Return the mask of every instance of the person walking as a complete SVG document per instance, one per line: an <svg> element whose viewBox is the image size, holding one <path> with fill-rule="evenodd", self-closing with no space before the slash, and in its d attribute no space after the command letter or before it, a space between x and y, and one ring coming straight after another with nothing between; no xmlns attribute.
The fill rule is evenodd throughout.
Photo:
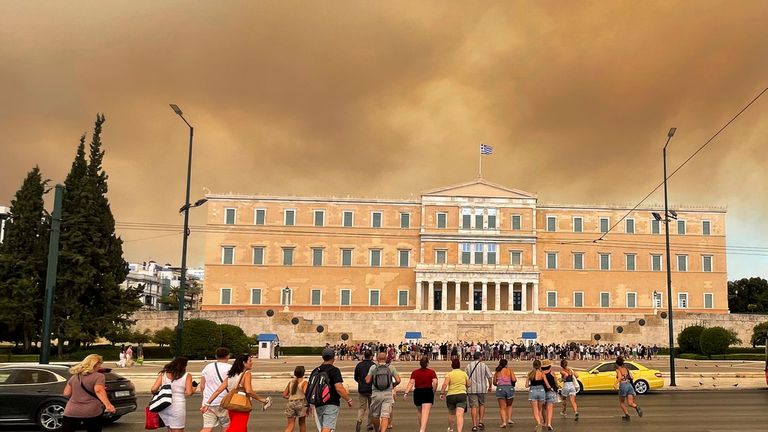
<svg viewBox="0 0 768 432"><path fill-rule="evenodd" d="M515 387L517 380L515 373L508 365L508 359L502 358L495 370L493 377L494 384L496 385L496 398L498 402L501 422L500 428L505 428L514 424L512 417L512 409L515 393Z"/></svg>
<svg viewBox="0 0 768 432"><path fill-rule="evenodd" d="M125 345L121 345L120 350L119 356L119 360L117 364L118 368L122 368L126 367L126 362Z"/></svg>
<svg viewBox="0 0 768 432"><path fill-rule="evenodd" d="M419 426L419 432L426 432L428 422L431 409L434 403L434 396L437 389L438 379L434 369L428 368L429 362L429 358L425 354L420 361L420 368L412 371L409 382L406 388L403 398L406 399L413 388L413 400L417 410Z"/></svg>
<svg viewBox="0 0 768 432"><path fill-rule="evenodd" d="M63 414L61 432L75 432L82 424L88 432L102 432L102 415L104 411L113 415L116 410L109 400L105 388L105 375L98 370L103 363L102 357L96 354L90 354L81 362L70 368L71 375L63 391L63 396L68 398Z"/></svg>
<svg viewBox="0 0 768 432"><path fill-rule="evenodd" d="M354 379L358 384L358 405L357 418L355 432L360 432L364 421L365 421L367 430L372 431L374 427L370 411L372 389L372 385L365 383L365 378L370 370L375 364L372 360L373 352L367 349L364 351L364 359L356 365L354 373Z"/></svg>
<svg viewBox="0 0 768 432"><path fill-rule="evenodd" d="M200 386L202 393L201 411L203 414L203 426L200 432L211 432L214 428L218 427L222 430L226 429L229 424L229 418L227 410L220 406L222 400L225 395L220 395L206 408L205 402L209 400L211 396L219 387L224 382L231 367L229 363L229 350L224 347L219 347L215 353L216 361L208 364L202 369Z"/></svg>
<svg viewBox="0 0 768 432"><path fill-rule="evenodd" d="M252 388L252 379L251 370L253 366L253 358L247 354L243 354L237 356L234 362L226 375L227 379L222 382L219 386L204 403L202 410L204 414L208 411L214 402L224 391L231 392L242 386L248 396L263 404L266 410L271 404L271 397L264 398L258 395ZM226 431L229 432L246 432L250 414L250 412L227 410L230 424Z"/></svg>
<svg viewBox="0 0 768 432"><path fill-rule="evenodd" d="M551 369L551 362L548 358L542 361L541 369L544 375L546 388L544 410L542 413L546 428L549 432L553 430L552 421L554 411L554 407L559 401L557 390L558 388L556 378Z"/></svg>
<svg viewBox="0 0 768 432"><path fill-rule="evenodd" d="M445 401L450 414L448 415L449 423L448 432L462 432L463 428L464 414L467 407L467 390L470 384L469 376L461 368L459 357L454 357L451 361L452 370L446 374L442 386L440 399Z"/></svg>
<svg viewBox="0 0 768 432"><path fill-rule="evenodd" d="M287 425L284 432L293 432L297 418L300 432L306 432L306 418L309 406L306 401L306 394L307 382L304 378L305 372L304 366L296 366L293 374L294 378L289 382L283 392L283 398L289 399L285 410L285 414L287 418Z"/></svg>
<svg viewBox="0 0 768 432"><path fill-rule="evenodd" d="M472 423L472 431L485 430L484 419L486 408L486 393L493 391L492 382L492 375L488 368L482 360L483 351L478 349L473 355L473 360L467 366L465 370L470 380L470 386L468 390L468 404L470 408Z"/></svg>
<svg viewBox="0 0 768 432"><path fill-rule="evenodd" d="M624 364L624 357L618 356L615 361L616 365L616 376L614 386L614 388L618 388L619 400L620 407L623 413L622 419L625 421L630 421L630 416L628 412L628 406L629 406L635 409L639 417L643 417L643 411L635 402L635 398L636 394L634 389L631 374Z"/></svg>
<svg viewBox="0 0 768 432"><path fill-rule="evenodd" d="M131 345L127 345L125 352L125 357L126 365L127 367L131 367L134 363L133 358L133 351Z"/></svg>
<svg viewBox="0 0 768 432"><path fill-rule="evenodd" d="M372 386L371 406L370 408L374 426L374 430L381 432L386 431L390 422L394 401L393 390L400 384L401 380L398 372L395 367L388 363L388 357L386 353L379 353L377 356L377 364L371 367L365 379L366 383Z"/></svg>
<svg viewBox="0 0 768 432"><path fill-rule="evenodd" d="M163 367L151 388L151 393L156 394L162 385L170 384L172 393L172 404L159 413L160 418L166 426L169 432L181 432L185 429L186 411L186 396L191 396L195 391L192 380L192 376L186 372L188 360L183 357L177 357Z"/></svg>
<svg viewBox="0 0 768 432"><path fill-rule="evenodd" d="M578 422L579 416L578 407L576 401L576 395L578 391L577 387L578 383L577 382L578 374L568 367L568 361L564 359L560 362L561 370L560 372L563 383L563 387L561 390L561 394L563 398L563 404L561 414L564 418L567 414L567 406L569 401L574 411L574 420Z"/></svg>
<svg viewBox="0 0 768 432"><path fill-rule="evenodd" d="M533 369L527 374L527 385L529 389L529 395L528 399L531 405L532 413L536 423L536 432L543 430L544 422L542 415L542 410L544 406L546 398L546 390L549 385L541 369L541 360L535 359L532 364Z"/></svg>
<svg viewBox="0 0 768 432"><path fill-rule="evenodd" d="M314 410L316 418L315 419L321 432L331 432L335 430L339 412L340 400L343 398L351 409L353 402L346 388L344 387L341 372L334 364L335 360L335 353L332 347L326 347L323 351L321 356L323 361L321 365L314 369L310 376L307 394L309 399L319 382L327 378L329 397L326 403L322 405L311 406Z"/></svg>

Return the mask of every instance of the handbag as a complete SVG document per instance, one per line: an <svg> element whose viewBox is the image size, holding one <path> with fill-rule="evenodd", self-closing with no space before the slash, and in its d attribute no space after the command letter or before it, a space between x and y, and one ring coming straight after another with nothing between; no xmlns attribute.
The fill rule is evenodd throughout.
<svg viewBox="0 0 768 432"><path fill-rule="evenodd" d="M154 430L163 427L162 422L158 413L151 411L148 405L145 409L145 430Z"/></svg>
<svg viewBox="0 0 768 432"><path fill-rule="evenodd" d="M224 398L221 403L221 407L231 411L242 412L248 412L252 411L252 405L250 396L247 393L242 383L245 373L243 372L239 380L235 391L230 391Z"/></svg>
<svg viewBox="0 0 768 432"><path fill-rule="evenodd" d="M170 383L163 383L158 391L151 399L149 405L149 410L155 413L159 413L169 407L172 403L172 389ZM163 376L163 381L165 381L165 376Z"/></svg>

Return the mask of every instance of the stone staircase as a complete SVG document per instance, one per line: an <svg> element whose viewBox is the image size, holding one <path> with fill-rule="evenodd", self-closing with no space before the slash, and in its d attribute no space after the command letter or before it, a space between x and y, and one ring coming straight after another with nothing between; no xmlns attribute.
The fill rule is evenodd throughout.
<svg viewBox="0 0 768 432"><path fill-rule="evenodd" d="M299 335L309 336L314 341L316 345L347 343L351 343L355 340L352 332L329 331L329 326L326 324L320 324L316 323L311 319L306 319L295 314L293 312L275 311L274 315L271 319L273 327L279 328L278 333L281 331L286 332L292 332ZM346 341L342 340L342 335L346 333L349 337ZM318 333L317 329L319 325L323 326L323 331ZM292 321L295 319L299 321L295 325Z"/></svg>
<svg viewBox="0 0 768 432"><path fill-rule="evenodd" d="M594 334L590 343L598 342L599 343L612 343L623 340L626 342L627 335L637 335L641 334L648 329L662 327L666 327L668 323L667 319L661 317L662 314L666 315L665 311L660 311L655 314L648 314L640 318L635 319L624 324L613 326L613 331L610 333L600 333ZM676 311L673 318L687 318L687 313ZM596 339L599 335L599 340Z"/></svg>

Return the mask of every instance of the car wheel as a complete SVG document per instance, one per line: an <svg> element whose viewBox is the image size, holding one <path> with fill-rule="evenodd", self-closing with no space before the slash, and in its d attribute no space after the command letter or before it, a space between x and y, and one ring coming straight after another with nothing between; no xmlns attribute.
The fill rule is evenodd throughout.
<svg viewBox="0 0 768 432"><path fill-rule="evenodd" d="M636 394L641 395L646 394L649 390L649 386L647 382L643 380L638 380L634 382L634 387Z"/></svg>
<svg viewBox="0 0 768 432"><path fill-rule="evenodd" d="M119 420L122 416L123 415L117 415L115 416L111 416L104 419L104 423L109 424L111 424Z"/></svg>
<svg viewBox="0 0 768 432"><path fill-rule="evenodd" d="M577 392L575 393L580 394L584 391L584 388L583 383L579 380L577 380L578 384Z"/></svg>
<svg viewBox="0 0 768 432"><path fill-rule="evenodd" d="M53 401L44 404L37 413L36 422L41 431L50 432L60 431L62 424L64 408L64 403L59 401Z"/></svg>

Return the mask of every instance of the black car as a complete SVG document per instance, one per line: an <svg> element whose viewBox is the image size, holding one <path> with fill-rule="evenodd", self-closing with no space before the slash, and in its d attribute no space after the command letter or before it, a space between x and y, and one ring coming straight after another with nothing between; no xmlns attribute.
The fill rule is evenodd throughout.
<svg viewBox="0 0 768 432"><path fill-rule="evenodd" d="M27 364L24 365L0 366L0 427L8 425L37 425L41 431L49 432L58 431L62 425L62 418L67 399L62 394L70 375L68 365L49 365ZM114 422L122 416L136 410L137 402L134 385L127 379L104 368L106 389L109 400L116 408L116 414L105 414L104 422Z"/></svg>

